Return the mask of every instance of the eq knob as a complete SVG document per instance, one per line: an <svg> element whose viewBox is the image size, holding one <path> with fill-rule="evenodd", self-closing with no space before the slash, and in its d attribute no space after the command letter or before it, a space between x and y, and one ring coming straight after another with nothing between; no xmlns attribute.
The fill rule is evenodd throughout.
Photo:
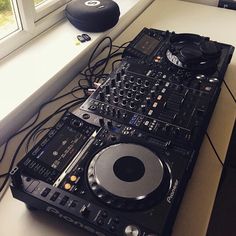
<svg viewBox="0 0 236 236"><path fill-rule="evenodd" d="M142 93L142 95L145 91L145 90L142 86L140 89L140 93Z"/></svg>
<svg viewBox="0 0 236 236"><path fill-rule="evenodd" d="M116 113L118 119L119 117L120 119L121 114L120 110L118 109Z"/></svg>
<svg viewBox="0 0 236 236"><path fill-rule="evenodd" d="M134 76L130 76L130 81L129 79L130 83L134 83L135 79L134 80Z"/></svg>
<svg viewBox="0 0 236 236"><path fill-rule="evenodd" d="M116 87L116 84L115 79L112 79L111 82L111 87Z"/></svg>
<svg viewBox="0 0 236 236"><path fill-rule="evenodd" d="M132 97L132 93L133 92L129 91L127 93L127 98L131 98Z"/></svg>
<svg viewBox="0 0 236 236"><path fill-rule="evenodd" d="M140 94L136 94L135 96L135 100L139 101L141 97Z"/></svg>
<svg viewBox="0 0 236 236"><path fill-rule="evenodd" d="M122 97L124 95L124 91L121 89L119 92L119 96Z"/></svg>
<svg viewBox="0 0 236 236"><path fill-rule="evenodd" d="M121 88L122 86L122 82L121 81L117 81L117 86L115 87Z"/></svg>
<svg viewBox="0 0 236 236"><path fill-rule="evenodd" d="M124 87L126 88L124 89L128 89L130 85L128 84L130 83L126 82Z"/></svg>
<svg viewBox="0 0 236 236"><path fill-rule="evenodd" d="M100 101L105 101L105 96L103 92L99 92L99 95Z"/></svg>
<svg viewBox="0 0 236 236"><path fill-rule="evenodd" d="M114 96L114 101L113 99L114 103L118 103L119 99L117 96Z"/></svg>
<svg viewBox="0 0 236 236"><path fill-rule="evenodd" d="M145 88L146 87L149 87L150 83L147 79L144 83Z"/></svg>
<svg viewBox="0 0 236 236"><path fill-rule="evenodd" d="M125 74L125 69L123 67L120 71L120 74L123 75Z"/></svg>
<svg viewBox="0 0 236 236"><path fill-rule="evenodd" d="M117 72L116 79L117 82L121 80L121 75L122 74L118 73Z"/></svg>
<svg viewBox="0 0 236 236"><path fill-rule="evenodd" d="M141 85L142 81L142 79L140 78L137 79L137 84L140 85Z"/></svg>
<svg viewBox="0 0 236 236"><path fill-rule="evenodd" d="M108 85L106 85L105 90L106 94L109 94L110 92L110 86Z"/></svg>
<svg viewBox="0 0 236 236"><path fill-rule="evenodd" d="M112 108L112 113L111 114L114 118L116 115L116 109L114 108Z"/></svg>
<svg viewBox="0 0 236 236"><path fill-rule="evenodd" d="M108 115L110 112L110 106L108 104L105 109L105 111Z"/></svg>
<svg viewBox="0 0 236 236"><path fill-rule="evenodd" d="M117 88L113 88L112 92L115 96L117 93Z"/></svg>
<svg viewBox="0 0 236 236"><path fill-rule="evenodd" d="M127 101L128 100L124 99L122 100L122 104L120 105L125 106L127 105Z"/></svg>
<svg viewBox="0 0 236 236"><path fill-rule="evenodd" d="M132 89L132 91L137 91L137 86L135 84Z"/></svg>
<svg viewBox="0 0 236 236"><path fill-rule="evenodd" d="M135 106L135 105L134 101L131 101L130 103L130 107L132 110Z"/></svg>

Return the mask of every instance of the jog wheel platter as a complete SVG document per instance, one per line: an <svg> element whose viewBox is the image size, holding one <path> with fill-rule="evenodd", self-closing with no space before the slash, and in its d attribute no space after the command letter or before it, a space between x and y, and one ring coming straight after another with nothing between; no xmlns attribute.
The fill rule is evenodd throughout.
<svg viewBox="0 0 236 236"><path fill-rule="evenodd" d="M136 144L126 143L122 143L107 147L95 155L90 164L88 170L88 178L89 184L92 190L97 197L107 204L113 207L134 210L146 207L146 208L155 202L162 199L166 194L170 185L170 176L165 165L154 152L147 148Z"/></svg>

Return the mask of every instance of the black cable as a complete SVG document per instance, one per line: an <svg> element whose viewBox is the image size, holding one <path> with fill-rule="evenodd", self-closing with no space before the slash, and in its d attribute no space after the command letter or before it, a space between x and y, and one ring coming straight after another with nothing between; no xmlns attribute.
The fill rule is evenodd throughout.
<svg viewBox="0 0 236 236"><path fill-rule="evenodd" d="M109 37L107 37L100 41L100 42L94 50L90 58L88 63L88 67L85 71L80 73L81 75L85 77L85 80L88 80L89 84L88 87L90 87L94 84L91 83L98 82L96 81L101 79L97 77L102 77L105 75L104 72L106 68L108 62L111 58L119 56L122 54L122 53L118 51L121 49L127 48L123 46L130 42L126 42L120 46L112 45L110 40L109 42L110 42L109 46L105 47L103 50L108 47L109 47L108 55L104 58L103 58L98 61L93 65L91 65L91 63L96 51L102 43L104 41L107 39L109 39ZM112 52L111 51L113 47L117 47L117 49ZM100 67L103 66L98 72L96 72L99 67Z"/></svg>
<svg viewBox="0 0 236 236"><path fill-rule="evenodd" d="M6 144L5 144L3 152L0 158L0 164L3 159L4 159L9 141L16 136L22 133L34 125L37 121L43 108L47 105L58 100L67 96L71 94L71 92L68 92L55 98L49 101L44 103L40 106L39 111L36 115L36 116L33 121L29 125L22 129L18 131L14 134L10 136L6 142ZM81 90L81 88L79 88L75 90L74 89L73 93L77 91Z"/></svg>
<svg viewBox="0 0 236 236"><path fill-rule="evenodd" d="M31 137L30 136L25 146L25 152L27 153L29 151L30 143L32 140L34 146L36 143L35 143L40 135L44 132L47 131L49 132L52 127L47 127L49 128L42 128L38 130L37 131L37 132L32 134Z"/></svg>
<svg viewBox="0 0 236 236"><path fill-rule="evenodd" d="M98 43L90 57L88 63L88 67L84 73L78 73L86 78L80 79L77 86L69 92L55 98L45 103L40 106L39 111L33 121L26 127L16 133L9 138L6 143L4 147L3 152L0 159L0 163L3 160L10 140L17 135L25 131L34 125L38 120L41 112L44 107L50 103L54 102L68 95L71 95L76 98L76 99L69 102L60 107L52 114L46 118L29 131L28 132L21 141L14 154L12 159L7 173L0 175L1 178L4 177L6 178L0 188L0 192L2 191L6 184L9 178L9 173L13 166L19 152L25 142L27 142L26 148L28 147L31 140L36 138L35 136L42 131L49 128L42 128L42 126L46 124L52 117L62 112L68 112L71 108L80 104L88 97L88 89L93 87L93 83L101 80L106 78L108 74L104 73L108 64L109 60L114 57L120 56L122 53L117 51L125 48L125 45L130 42L125 43L120 46L112 45L112 41L110 37L105 37ZM92 64L93 59L96 52L105 40L109 41L108 45L101 50L103 51L107 48L109 49L106 57L98 61L93 65ZM83 90L84 96L80 98L74 95L75 91ZM112 47L118 48L112 53ZM85 81L88 84L81 84ZM101 69L98 71L96 70Z"/></svg>
<svg viewBox="0 0 236 236"><path fill-rule="evenodd" d="M3 190L7 183L9 178L10 174L9 174L13 167L15 161L20 150L24 143L27 139L31 133L32 131L36 130L48 121L54 116L58 114L59 113L64 112L64 114L68 112L73 106L76 106L80 104L81 102L80 100L79 102L75 102L75 103L65 108L61 109L63 107L72 102L69 102L65 104L59 108L52 114L46 118L35 127L29 131L21 141L16 150L11 161L10 165L8 169L8 171L5 176L5 180L4 181L0 187L0 193Z"/></svg>
<svg viewBox="0 0 236 236"><path fill-rule="evenodd" d="M115 68L115 64L118 62L121 62L122 60L123 59L118 59L112 62L112 70L116 69Z"/></svg>
<svg viewBox="0 0 236 236"><path fill-rule="evenodd" d="M5 174L1 174L0 177L1 178L6 176L7 175L9 174L7 173L3 173Z"/></svg>
<svg viewBox="0 0 236 236"><path fill-rule="evenodd" d="M224 166L224 164L219 155L212 142L207 132L206 131L206 135L213 150L218 160L222 166L223 168Z"/></svg>
<svg viewBox="0 0 236 236"><path fill-rule="evenodd" d="M5 144L2 154L0 160L0 164L3 159L6 153L7 148L9 140L9 138Z"/></svg>
<svg viewBox="0 0 236 236"><path fill-rule="evenodd" d="M224 79L223 82L224 83L226 87L233 99L236 104L236 99L233 94L232 92L225 81Z"/></svg>
<svg viewBox="0 0 236 236"><path fill-rule="evenodd" d="M107 65L109 60L109 55L110 57L112 46L111 48L112 43L112 39L110 37L106 37L102 39L97 45L91 55L88 62L88 72L90 72L90 75L97 75L101 73L105 70L106 66ZM91 64L97 51L102 44L103 43L106 41L107 39L109 43L109 49L108 56L106 58L105 64L103 70L102 68L99 72L95 73L94 74L94 70L91 65ZM92 87L93 81L91 80L87 81L89 82L90 87ZM106 50L104 49L108 47L106 47L102 50ZM91 78L92 80L92 77Z"/></svg>

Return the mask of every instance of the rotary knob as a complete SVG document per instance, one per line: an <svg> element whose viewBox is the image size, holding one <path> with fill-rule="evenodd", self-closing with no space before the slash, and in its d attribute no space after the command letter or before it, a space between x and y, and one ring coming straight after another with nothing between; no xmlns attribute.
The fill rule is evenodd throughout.
<svg viewBox="0 0 236 236"><path fill-rule="evenodd" d="M136 94L135 96L135 100L139 101L141 97L140 94Z"/></svg>
<svg viewBox="0 0 236 236"><path fill-rule="evenodd" d="M123 67L120 71L120 74L123 75L125 74L125 69Z"/></svg>
<svg viewBox="0 0 236 236"><path fill-rule="evenodd" d="M114 103L118 103L119 99L118 96L114 96Z"/></svg>
<svg viewBox="0 0 236 236"><path fill-rule="evenodd" d="M132 89L132 91L137 91L137 86L135 84Z"/></svg>
<svg viewBox="0 0 236 236"><path fill-rule="evenodd" d="M145 90L142 86L140 89L140 93L142 94L146 91Z"/></svg>
<svg viewBox="0 0 236 236"><path fill-rule="evenodd" d="M126 82L124 87L126 88L124 89L128 89L130 86L128 82Z"/></svg>
<svg viewBox="0 0 236 236"><path fill-rule="evenodd" d="M119 96L121 96L121 98L124 94L124 91L121 89L119 92Z"/></svg>
<svg viewBox="0 0 236 236"><path fill-rule="evenodd" d="M127 101L128 100L124 99L122 100L122 104L120 105L125 106L127 105Z"/></svg>
<svg viewBox="0 0 236 236"><path fill-rule="evenodd" d="M122 74L118 73L117 72L116 79L117 82L121 80L121 75Z"/></svg>
<svg viewBox="0 0 236 236"><path fill-rule="evenodd" d="M115 79L112 79L111 82L111 87L116 87L116 84Z"/></svg>
<svg viewBox="0 0 236 236"><path fill-rule="evenodd" d="M130 76L130 81L129 79L130 83L134 83L135 79L134 80L134 76Z"/></svg>
<svg viewBox="0 0 236 236"><path fill-rule="evenodd" d="M105 90L106 94L109 94L110 92L110 86L108 85L106 85Z"/></svg>
<svg viewBox="0 0 236 236"><path fill-rule="evenodd" d="M130 107L131 109L135 108L135 104L134 101L131 101L130 103Z"/></svg>
<svg viewBox="0 0 236 236"><path fill-rule="evenodd" d="M125 231L125 235L128 236L139 236L140 235L140 231L137 226L133 225L128 225L127 227L126 225Z"/></svg>
<svg viewBox="0 0 236 236"><path fill-rule="evenodd" d="M101 102L105 101L105 96L103 92L99 92L99 95L100 101L103 101Z"/></svg>
<svg viewBox="0 0 236 236"><path fill-rule="evenodd" d="M145 88L146 87L149 87L150 83L147 79L144 83Z"/></svg>
<svg viewBox="0 0 236 236"><path fill-rule="evenodd" d="M127 98L131 98L132 97L132 93L133 92L129 91L127 93Z"/></svg>
<svg viewBox="0 0 236 236"><path fill-rule="evenodd" d="M140 78L137 79L137 84L140 85L142 84L142 79Z"/></svg>

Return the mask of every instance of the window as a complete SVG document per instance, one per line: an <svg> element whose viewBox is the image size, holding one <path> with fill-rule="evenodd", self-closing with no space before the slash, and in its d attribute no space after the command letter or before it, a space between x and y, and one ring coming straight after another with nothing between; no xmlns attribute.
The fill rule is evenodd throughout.
<svg viewBox="0 0 236 236"><path fill-rule="evenodd" d="M31 39L35 37L59 21L64 18L64 13L65 5L71 0L0 0L0 59L6 56L14 50L21 46Z"/></svg>
<svg viewBox="0 0 236 236"><path fill-rule="evenodd" d="M5 37L15 31L19 29L19 26L16 17L16 13L13 6L11 1L9 0L0 0L0 39L4 38Z"/></svg>

